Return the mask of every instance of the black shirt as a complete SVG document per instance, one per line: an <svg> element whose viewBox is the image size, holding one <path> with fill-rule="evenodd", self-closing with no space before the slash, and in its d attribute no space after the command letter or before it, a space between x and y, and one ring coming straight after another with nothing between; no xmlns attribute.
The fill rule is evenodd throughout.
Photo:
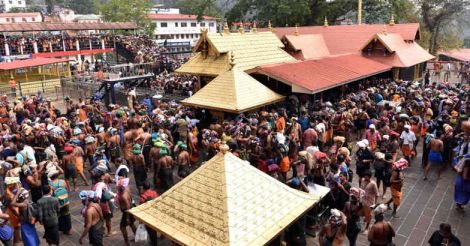
<svg viewBox="0 0 470 246"><path fill-rule="evenodd" d="M444 239L442 235L440 234L438 230L434 232L428 241L428 243L432 246L441 246L445 245L443 243ZM452 234L451 235L448 239L449 241L447 245L448 246L460 246L461 244L459 239Z"/></svg>

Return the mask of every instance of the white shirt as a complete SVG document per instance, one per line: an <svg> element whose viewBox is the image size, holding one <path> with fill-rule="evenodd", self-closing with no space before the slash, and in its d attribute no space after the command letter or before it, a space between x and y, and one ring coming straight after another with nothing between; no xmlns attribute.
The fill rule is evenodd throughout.
<svg viewBox="0 0 470 246"><path fill-rule="evenodd" d="M414 145L415 140L416 142L416 137L414 133L415 132L409 131L410 132L404 131L401 134L400 138L403 142L403 144L410 145Z"/></svg>

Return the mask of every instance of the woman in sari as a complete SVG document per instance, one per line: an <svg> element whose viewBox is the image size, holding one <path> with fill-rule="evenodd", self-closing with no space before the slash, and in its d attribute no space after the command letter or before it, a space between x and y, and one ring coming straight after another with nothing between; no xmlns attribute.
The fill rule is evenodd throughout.
<svg viewBox="0 0 470 246"><path fill-rule="evenodd" d="M454 196L454 200L456 204L456 208L463 211L463 206L467 204L469 202L470 198L470 159L465 159L463 163L462 167L456 167L458 174L456 178L455 185Z"/></svg>

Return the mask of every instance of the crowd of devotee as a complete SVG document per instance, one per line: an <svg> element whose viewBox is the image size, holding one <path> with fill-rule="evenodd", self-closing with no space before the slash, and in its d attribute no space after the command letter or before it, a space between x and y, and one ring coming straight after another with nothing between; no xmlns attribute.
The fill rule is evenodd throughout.
<svg viewBox="0 0 470 246"><path fill-rule="evenodd" d="M34 53L34 43L36 43L37 52L41 53L44 52L69 51L77 51L77 43L81 50L86 49L102 49L102 40L106 48L114 47L112 35L103 34L77 35L72 36L66 33L58 34L52 34L40 33L35 35L7 36L0 37L0 52L5 55L5 44L8 44L9 52L10 55L30 54Z"/></svg>
<svg viewBox="0 0 470 246"><path fill-rule="evenodd" d="M366 234L370 245L390 245L395 235L394 229L384 215L401 216L398 210L403 198L403 188L409 165L422 165L422 179L435 182L443 172L455 172L454 208L462 213L470 198L470 134L468 86L463 84L423 83L384 79L371 79L359 84L357 88L344 88L340 96L333 100L311 100L307 97L293 95L286 101L253 113L227 116L222 123L211 117L208 110L185 107L175 102L165 101L147 96L141 102L134 96L129 96L128 105L104 105L98 101L64 98L65 110L61 111L52 103L39 95L26 96L10 104L3 96L0 103L1 137L0 185L2 208L0 215L0 239L4 245L40 245L41 238L50 245L57 245L72 232L70 201L80 199L83 205L81 212L85 227L73 229L81 232L79 243L88 242L92 245L103 245L103 239L113 233L112 221L120 220L119 229L127 246L136 233L137 223L128 209L151 200L169 189L219 152L221 145L228 144L230 152L290 187L308 192L308 183L326 186L332 190L325 201L331 209L329 219L318 231L319 245L354 245L360 233ZM286 231L285 240L288 245L307 245L305 230L312 225L308 219L305 227L297 221ZM443 223L428 241L432 245L460 245L459 241L452 233L451 225ZM157 77L156 85L165 88L165 93L173 93L166 81L177 81L178 86L195 87L194 77L178 77L165 73ZM147 227L150 240L154 243L158 240L156 232ZM137 186L137 194L131 193L130 184ZM419 151L423 152L421 161L416 159Z"/></svg>

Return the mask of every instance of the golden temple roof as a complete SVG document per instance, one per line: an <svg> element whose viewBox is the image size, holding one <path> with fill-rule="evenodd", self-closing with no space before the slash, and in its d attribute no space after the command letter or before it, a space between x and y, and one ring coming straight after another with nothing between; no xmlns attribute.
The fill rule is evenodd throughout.
<svg viewBox="0 0 470 246"><path fill-rule="evenodd" d="M217 77L189 98L182 100L182 104L192 106L226 112L238 113L243 112L277 102L283 99L284 97L274 92L244 72L238 69L231 69Z"/></svg>
<svg viewBox="0 0 470 246"><path fill-rule="evenodd" d="M295 61L295 59L282 49L284 46L274 33L270 32L230 33L211 33L203 32L193 51L197 54L195 55L208 60L202 62L210 69L218 70L223 66L219 63L215 63L216 57L222 56L232 51L235 58L235 67L244 71L262 65ZM192 59L175 71L181 73L190 73L204 75L198 67L202 59L194 60Z"/></svg>
<svg viewBox="0 0 470 246"><path fill-rule="evenodd" d="M222 55L217 57L214 56L205 58L201 53L197 53L187 62L181 67L177 71L178 73L187 74L197 74L199 75L215 77L227 71L230 67L227 54Z"/></svg>
<svg viewBox="0 0 470 246"><path fill-rule="evenodd" d="M177 243L184 245L204 246L235 245L245 246L266 244L319 201L319 197L295 190L281 183L242 160L229 153L224 154L219 153L187 177L156 199L134 208L129 211L141 221Z"/></svg>

